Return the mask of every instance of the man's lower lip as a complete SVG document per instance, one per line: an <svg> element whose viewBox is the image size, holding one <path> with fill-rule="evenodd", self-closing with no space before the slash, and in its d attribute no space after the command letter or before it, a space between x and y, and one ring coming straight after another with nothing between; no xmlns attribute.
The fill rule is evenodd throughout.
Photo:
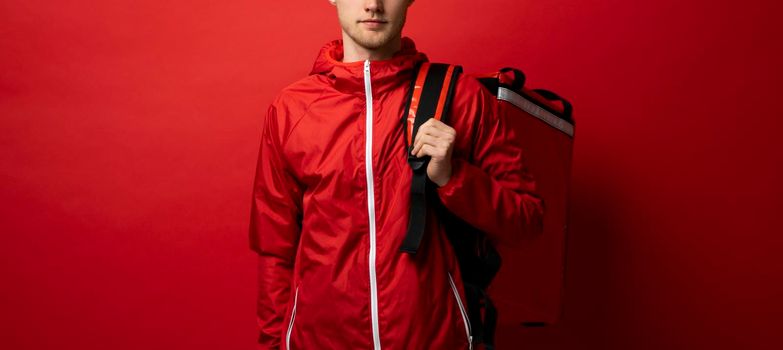
<svg viewBox="0 0 783 350"><path fill-rule="evenodd" d="M386 24L385 22L370 22L366 21L364 22L360 22L371 28L377 28L382 26Z"/></svg>

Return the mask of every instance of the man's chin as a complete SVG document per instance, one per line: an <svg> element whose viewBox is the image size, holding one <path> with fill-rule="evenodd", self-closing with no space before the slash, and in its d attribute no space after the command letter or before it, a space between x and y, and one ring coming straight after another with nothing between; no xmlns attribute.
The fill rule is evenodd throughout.
<svg viewBox="0 0 783 350"><path fill-rule="evenodd" d="M371 32L373 33L363 33L360 35L352 36L353 41L362 47L369 50L376 50L382 48L390 42L391 36L387 33Z"/></svg>

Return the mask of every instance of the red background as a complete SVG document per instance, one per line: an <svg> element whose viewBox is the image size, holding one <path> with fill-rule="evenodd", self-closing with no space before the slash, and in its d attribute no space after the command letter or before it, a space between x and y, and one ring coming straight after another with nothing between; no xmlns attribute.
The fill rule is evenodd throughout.
<svg viewBox="0 0 783 350"><path fill-rule="evenodd" d="M325 0L297 1L53 1L7 0L0 3L0 327L0 349L251 349L255 340L255 259L246 242L250 199L262 115L277 90L308 73L320 45L340 35L334 10ZM782 46L779 1L737 1L493 0L471 1L419 0L412 6L405 31L432 60L462 63L468 72L490 71L507 65L525 69L531 86L549 88L573 100L577 122L573 183L573 203L564 320L555 327L520 332L520 349L595 349L780 348L783 292L780 227L782 154L779 142Z"/></svg>

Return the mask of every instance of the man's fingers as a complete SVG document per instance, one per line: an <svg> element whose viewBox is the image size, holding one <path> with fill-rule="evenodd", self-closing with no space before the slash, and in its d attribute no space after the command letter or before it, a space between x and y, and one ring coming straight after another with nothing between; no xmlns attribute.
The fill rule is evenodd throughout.
<svg viewBox="0 0 783 350"><path fill-rule="evenodd" d="M418 129L414 142L415 147L416 142L425 137L443 138L447 140L454 140L456 136L456 133L454 129L442 123L438 124L434 123L426 124L430 122L429 121L434 120L437 122L435 119L429 119L428 122L424 124Z"/></svg>
<svg viewBox="0 0 783 350"><path fill-rule="evenodd" d="M432 146L428 144L423 144L420 148L415 155L419 158L425 156L425 155L429 155L431 156L433 146Z"/></svg>
<svg viewBox="0 0 783 350"><path fill-rule="evenodd" d="M431 144L425 143L421 147L416 153L416 157L422 157L427 155L433 158L445 158L449 150L445 147L440 147Z"/></svg>
<svg viewBox="0 0 783 350"><path fill-rule="evenodd" d="M417 134L417 138L420 137L426 137L441 138L449 140L454 140L454 134L450 133L446 130L444 130L433 128L428 128L426 129L419 129Z"/></svg>
<svg viewBox="0 0 783 350"><path fill-rule="evenodd" d="M454 134L455 134L455 130L443 122L433 118L429 118L425 123L423 123L419 130L423 129L421 128L428 129L433 128L447 133Z"/></svg>
<svg viewBox="0 0 783 350"><path fill-rule="evenodd" d="M438 120L431 118L420 126L415 137L411 153L416 156L420 151L423 144L429 144L435 147L441 146L447 148L452 144L456 138L456 131L452 128Z"/></svg>
<svg viewBox="0 0 783 350"><path fill-rule="evenodd" d="M413 153L414 155L420 149L423 144L429 144L436 145L441 138L433 135L432 133L424 132L420 130L417 134L414 142Z"/></svg>
<svg viewBox="0 0 783 350"><path fill-rule="evenodd" d="M436 157L443 157L448 151L449 147L449 143L444 140L432 139L421 141L411 153L417 157L421 157L425 155Z"/></svg>

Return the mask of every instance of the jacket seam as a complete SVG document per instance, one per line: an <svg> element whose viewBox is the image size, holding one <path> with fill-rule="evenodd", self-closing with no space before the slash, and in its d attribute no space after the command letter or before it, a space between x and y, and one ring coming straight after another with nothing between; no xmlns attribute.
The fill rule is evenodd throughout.
<svg viewBox="0 0 783 350"><path fill-rule="evenodd" d="M281 147L284 148L287 144L290 138L290 136L300 123L305 117L314 103L320 100L325 93L327 89L323 88L318 96L306 105L305 109L294 123L288 133L286 134L285 139Z"/></svg>
<svg viewBox="0 0 783 350"><path fill-rule="evenodd" d="M291 135L296 129L302 121L306 116L310 109L313 104L321 99L326 92L326 88L323 88L317 97L308 103L303 112L299 115L289 131L285 136L283 141L280 146L281 151L284 152L286 146L289 140ZM299 180L295 175L294 168L289 162L289 157L284 156L282 160L285 166L285 171L290 174L293 179L299 184L301 189L303 184Z"/></svg>

